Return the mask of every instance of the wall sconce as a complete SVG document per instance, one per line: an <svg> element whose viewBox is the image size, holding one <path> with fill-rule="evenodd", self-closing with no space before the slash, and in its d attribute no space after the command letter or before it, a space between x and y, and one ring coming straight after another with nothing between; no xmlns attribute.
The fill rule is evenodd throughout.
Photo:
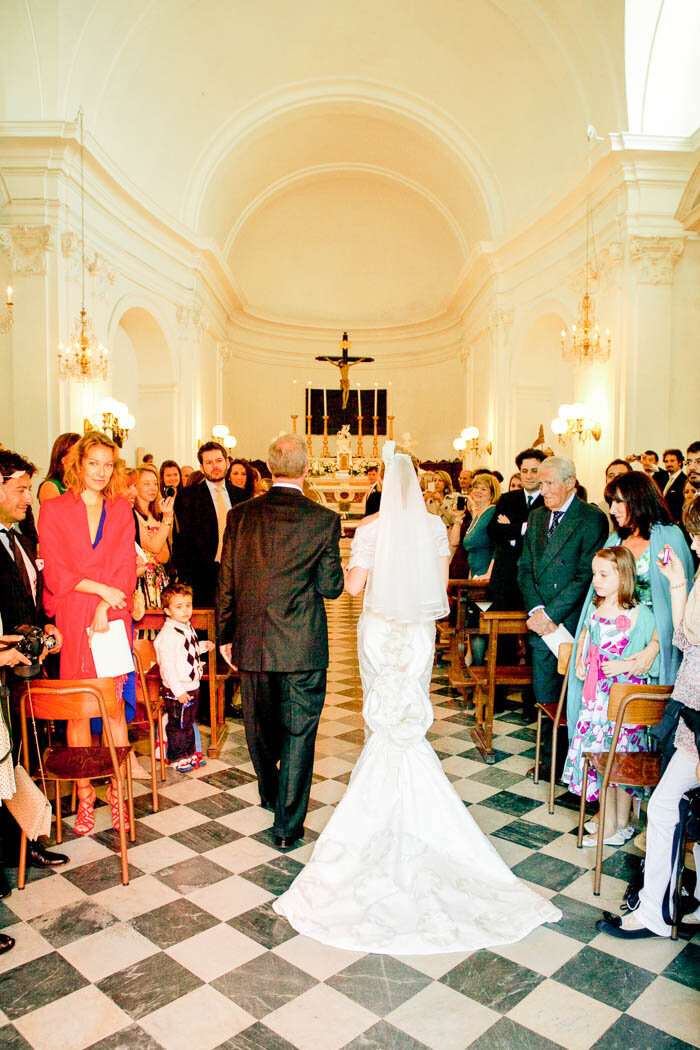
<svg viewBox="0 0 700 1050"><path fill-rule="evenodd" d="M582 443L586 443L591 438L597 442L601 438L602 428L599 422L587 416L585 407L581 402L572 404L562 404L559 409L559 414L552 422L551 426L552 432L558 436L559 443L563 445L575 437Z"/></svg>
<svg viewBox="0 0 700 1050"><path fill-rule="evenodd" d="M14 322L12 295L13 290L11 286L7 286L7 292L6 309L0 315L0 334L6 334L11 328Z"/></svg>
<svg viewBox="0 0 700 1050"><path fill-rule="evenodd" d="M237 439L233 435L229 433L229 428L224 424L216 424L212 429L212 439L223 445L229 453L237 445Z"/></svg>
<svg viewBox="0 0 700 1050"><path fill-rule="evenodd" d="M453 446L457 452L461 453L464 460L467 452L472 452L479 456L486 454L492 455L492 443L488 442L483 446L479 446L479 429L473 425L462 430L460 436L453 441Z"/></svg>
<svg viewBox="0 0 700 1050"><path fill-rule="evenodd" d="M111 433L112 438L119 448L122 448L124 442L128 436L129 431L135 426L135 417L130 413L127 405L108 396L101 401L98 411L90 420L86 420L84 426L85 432L92 428L96 428L105 433Z"/></svg>

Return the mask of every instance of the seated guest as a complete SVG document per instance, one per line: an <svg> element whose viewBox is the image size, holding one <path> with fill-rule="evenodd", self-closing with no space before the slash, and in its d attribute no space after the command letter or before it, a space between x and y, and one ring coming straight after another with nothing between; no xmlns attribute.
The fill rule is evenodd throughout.
<svg viewBox="0 0 700 1050"><path fill-rule="evenodd" d="M245 459L237 458L232 460L228 473L228 480L239 493L243 493L243 499L251 499L255 494L256 471Z"/></svg>
<svg viewBox="0 0 700 1050"><path fill-rule="evenodd" d="M39 533L45 580L44 604L49 615L54 615L64 638L60 664L60 678L80 679L97 677L90 642L92 634L107 632L110 621L123 620L128 640L132 638L131 607L136 581L135 528L131 509L127 501L118 495L113 470L119 451L114 442L104 434L91 430L72 448L66 472L67 493L42 505L39 518ZM129 680L123 675L115 679L115 690L121 703L116 717L110 721L115 746L128 746L126 704L132 718L135 704L133 671ZM94 827L95 792L90 780L77 780L78 810L74 830L79 836L89 833ZM70 720L67 726L68 746L91 746L90 720ZM118 828L122 819L128 825L126 809L120 815L116 785L110 781L107 797L114 828Z"/></svg>
<svg viewBox="0 0 700 1050"><path fill-rule="evenodd" d="M47 476L39 487L37 495L40 504L65 492L64 473L70 451L73 446L79 439L80 435L73 432L67 432L59 436L55 441L52 448Z"/></svg>
<svg viewBox="0 0 700 1050"><path fill-rule="evenodd" d="M668 478L662 490L673 521L678 524L681 520L684 499L683 490L687 477L683 470L684 457L682 451L677 448L665 449L663 456L664 466L668 474Z"/></svg>
<svg viewBox="0 0 700 1050"><path fill-rule="evenodd" d="M176 489L172 495L176 496L184 484L180 469L176 461L168 459L161 464L159 472L160 492L164 495L168 495L166 490L170 488Z"/></svg>
<svg viewBox="0 0 700 1050"><path fill-rule="evenodd" d="M487 584L490 579L494 560L495 544L489 533L489 525L494 517L496 504L501 495L499 483L491 473L475 476L468 499L471 521L464 536L463 545L468 557L470 570L469 578ZM476 666L483 663L486 646L486 638L478 635L471 638L472 661Z"/></svg>
<svg viewBox="0 0 700 1050"><path fill-rule="evenodd" d="M652 642L658 656L658 643L653 616L649 607L639 603L635 593L636 576L634 558L627 548L620 546L601 549L594 557L592 563L594 597L584 613L585 623L580 635L574 659L576 676L583 683L581 706L565 764L562 780L574 794L581 795L584 790L587 801L597 801L600 789L599 776L592 766L588 772L588 782L583 785L583 755L587 752L599 753L610 751L614 727L608 717L608 703L611 686L617 683L650 684L658 676L658 657L645 674L634 674L629 659ZM633 794L642 795L642 789L617 787L611 783L607 796L605 834L605 845L621 846L635 834L629 822ZM651 750L645 726L625 725L621 731L617 744L616 752L629 753ZM583 839L583 846L595 846L598 838L592 833Z"/></svg>
<svg viewBox="0 0 700 1050"><path fill-rule="evenodd" d="M639 891L638 906L622 917L608 914L595 925L599 931L621 939L639 939L656 935L670 938L672 930L663 915L662 904L668 884L675 885L678 870L672 870L673 840L679 817L679 802L684 793L697 787L700 780L700 763L695 735L681 717L675 735L675 752L649 802L643 888ZM688 596L689 579L682 559L671 548L667 565L658 560L658 571L666 580L671 597L674 632L673 642L683 654L672 697L694 713L700 711L700 581L696 581ZM696 554L700 554L700 496L684 509L684 523L692 537L692 545ZM700 844L696 843L694 849L695 869L700 871ZM700 922L700 907L692 917Z"/></svg>
<svg viewBox="0 0 700 1050"><path fill-rule="evenodd" d="M668 545L681 561L688 579L692 579L692 559L681 530L671 522L668 508L655 483L644 473L634 471L617 476L606 488L605 493L616 529L605 543L605 547L625 546L635 559L636 582L635 595L637 601L651 607L659 642L659 669L658 680L661 685L672 685L675 680L681 656L672 644L673 628L671 613L671 597L667 581L660 573L657 562L659 552ZM581 686L572 660L570 669L567 699L567 716L570 740L574 735L581 699ZM651 643L629 659L630 673L642 676L649 673L656 657L656 647ZM592 586L588 590L575 636L576 645L584 625L584 615L594 594Z"/></svg>

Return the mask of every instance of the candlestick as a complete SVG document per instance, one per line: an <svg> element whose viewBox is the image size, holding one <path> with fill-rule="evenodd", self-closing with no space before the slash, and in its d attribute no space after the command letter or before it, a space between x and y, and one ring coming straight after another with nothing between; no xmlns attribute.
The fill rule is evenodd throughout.
<svg viewBox="0 0 700 1050"><path fill-rule="evenodd" d="M386 411L388 417L391 412L391 402L392 382L389 382L387 389L387 398Z"/></svg>
<svg viewBox="0 0 700 1050"><path fill-rule="evenodd" d="M388 440L393 440L393 422L395 417L393 415L389 415L388 418L389 427L388 428Z"/></svg>
<svg viewBox="0 0 700 1050"><path fill-rule="evenodd" d="M293 378L292 382L293 388L292 411L293 417L297 412L297 380Z"/></svg>
<svg viewBox="0 0 700 1050"><path fill-rule="evenodd" d="M295 436L297 432L297 422L298 414L294 412L291 417L292 419L292 432Z"/></svg>
<svg viewBox="0 0 700 1050"><path fill-rule="evenodd" d="M357 385L358 401L358 416L362 416L361 397L361 390L359 382Z"/></svg>
<svg viewBox="0 0 700 1050"><path fill-rule="evenodd" d="M7 286L7 303L8 307L13 305L12 300L12 292L13 290L11 286Z"/></svg>
<svg viewBox="0 0 700 1050"><path fill-rule="evenodd" d="M358 416L358 439L357 452L358 458L363 458L363 444L362 421L362 417L360 413ZM358 398L359 396L359 389L358 391Z"/></svg>
<svg viewBox="0 0 700 1050"><path fill-rule="evenodd" d="M309 457L310 459L312 456L312 446L311 423L311 414L308 414L306 418L307 422L307 446Z"/></svg>
<svg viewBox="0 0 700 1050"><path fill-rule="evenodd" d="M325 457L329 457L328 438L327 423L328 425L328 415L324 413L323 420L323 434L322 455L325 459ZM325 396L325 389L324 394Z"/></svg>
<svg viewBox="0 0 700 1050"><path fill-rule="evenodd" d="M375 413L373 417L373 442L372 455L374 459L378 458L378 416L376 413L376 405L375 407Z"/></svg>
<svg viewBox="0 0 700 1050"><path fill-rule="evenodd" d="M327 400L327 391L324 385L323 394L323 406L324 418L328 419Z"/></svg>
<svg viewBox="0 0 700 1050"><path fill-rule="evenodd" d="M378 385L379 384L375 383L374 388L374 417L376 417L378 412Z"/></svg>

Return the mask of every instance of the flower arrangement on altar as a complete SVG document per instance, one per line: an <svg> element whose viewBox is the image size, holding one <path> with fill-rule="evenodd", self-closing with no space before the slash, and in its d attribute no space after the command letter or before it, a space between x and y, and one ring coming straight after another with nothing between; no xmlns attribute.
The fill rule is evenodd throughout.
<svg viewBox="0 0 700 1050"><path fill-rule="evenodd" d="M319 457L311 459L310 464L309 475L313 477L333 476L337 471L337 462L335 457ZM365 475L370 467L379 467L377 460L367 459L352 459L347 471L345 472L351 476L360 476Z"/></svg>

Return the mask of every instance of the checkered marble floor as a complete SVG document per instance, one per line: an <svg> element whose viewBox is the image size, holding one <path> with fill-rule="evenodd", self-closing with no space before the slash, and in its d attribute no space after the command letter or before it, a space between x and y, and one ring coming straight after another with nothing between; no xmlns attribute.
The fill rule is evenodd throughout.
<svg viewBox="0 0 700 1050"><path fill-rule="evenodd" d="M562 922L540 928L518 944L464 954L398 958L340 951L297 935L270 907L300 869L344 791L363 742L360 687L355 650L355 624L362 602L345 595L329 606L331 657L327 701L319 732L312 799L304 841L290 852L276 851L269 831L273 816L261 808L240 722L233 722L223 754L193 775L168 774L159 813L151 814L147 791L139 784L137 838L130 852L131 884L121 886L116 842L105 807L98 808L95 833L79 839L69 829L64 846L71 863L57 873L31 872L31 882L0 906L0 925L18 941L15 949L0 958L0 1046L5 1050L324 1050L556 1050L623 1050L700 1048L700 940L619 942L595 932L602 908L616 910L636 853L633 845L606 853L601 897L592 897L592 851L575 849L573 800L564 795L552 816L547 813L545 784L534 786L524 775L532 762L534 733L512 709L497 718L496 765L484 765L469 736L471 719L448 686L444 667L437 665L431 689L436 717L429 736L454 787L502 856L519 876L563 910Z"/></svg>

